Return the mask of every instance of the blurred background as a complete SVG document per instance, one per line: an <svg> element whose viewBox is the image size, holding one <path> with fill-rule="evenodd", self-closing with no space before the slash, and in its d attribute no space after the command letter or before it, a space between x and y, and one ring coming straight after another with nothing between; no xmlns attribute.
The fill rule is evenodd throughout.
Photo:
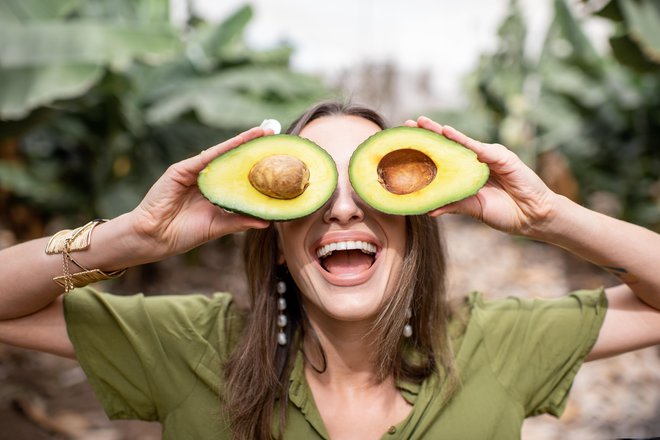
<svg viewBox="0 0 660 440"><path fill-rule="evenodd" d="M3 0L0 4L0 249L99 217L110 218L133 208L168 165L271 117L286 124L310 104L323 99L349 99L376 107L395 125L423 113L483 141L503 143L518 153L554 190L593 209L660 231L660 2L652 0L530 0L453 2L449 0L295 2L184 0ZM74 362L0 345L0 439L160 439L159 426L141 422L108 422ZM450 253L451 291L456 295L479 289L492 298L510 295L556 297L576 288L592 288L617 282L605 273L557 248L500 234L465 218L442 219ZM560 420L537 416L525 423L523 439L650 437L660 435L660 352L655 348L588 364L579 373L566 413ZM100 287L118 293L161 294L229 290L244 298L240 256L241 236L236 234L164 262L131 269L123 278Z"/></svg>

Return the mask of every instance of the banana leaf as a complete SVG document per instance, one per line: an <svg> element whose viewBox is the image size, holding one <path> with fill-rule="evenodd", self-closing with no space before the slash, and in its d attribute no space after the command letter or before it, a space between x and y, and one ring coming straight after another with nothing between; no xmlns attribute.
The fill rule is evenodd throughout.
<svg viewBox="0 0 660 440"><path fill-rule="evenodd" d="M32 110L59 100L81 96L97 83L107 68L120 71L128 69L135 60L160 61L176 55L178 48L178 39L173 29L167 26L114 26L89 22L68 22L31 22L25 25L8 25L0 27L0 111L0 118L4 120L16 120L27 116Z"/></svg>
<svg viewBox="0 0 660 440"><path fill-rule="evenodd" d="M252 67L231 69L213 76L189 81L178 86L170 86L169 93L161 95L160 99L149 108L147 115L147 121L152 124L163 124L180 117L189 112L194 112L203 123L216 127L241 127L254 125L267 117L274 117L284 121L289 120L309 104L320 97L321 86L319 81L306 75L296 74L283 69L264 69Z"/></svg>
<svg viewBox="0 0 660 440"><path fill-rule="evenodd" d="M110 1L102 0L85 0L81 5L78 12L80 16L97 20L99 22L105 22L142 24L161 23L165 23L169 21L169 0L114 0Z"/></svg>
<svg viewBox="0 0 660 440"><path fill-rule="evenodd" d="M610 37L609 41L613 54L619 62L640 72L658 72L658 63L649 59L636 42L631 39L630 35L626 33L622 35L617 35Z"/></svg>
<svg viewBox="0 0 660 440"><path fill-rule="evenodd" d="M0 67L4 68L74 63L106 64L118 68L126 67L135 59L142 59L148 61L161 61L177 55L178 39L174 29L164 25L144 26L112 25L80 20L61 22L33 22L23 25L7 25L0 27Z"/></svg>
<svg viewBox="0 0 660 440"><path fill-rule="evenodd" d="M53 185L37 178L25 168L16 164L0 160L0 189L6 190L15 195L24 198L29 199L37 203L46 204L61 195L61 188L57 185Z"/></svg>
<svg viewBox="0 0 660 440"><path fill-rule="evenodd" d="M50 20L62 18L66 16L78 8L81 4L83 0L3 0L0 4L0 23L12 23L16 24L39 20Z"/></svg>
<svg viewBox="0 0 660 440"><path fill-rule="evenodd" d="M623 13L626 24L629 30L630 37L637 43L642 51L648 58L656 63L660 64L660 3L656 0L619 0L619 5Z"/></svg>
<svg viewBox="0 0 660 440"><path fill-rule="evenodd" d="M27 116L32 110L51 103L57 100L72 98L83 94L96 84L103 75L103 69L100 65L80 64L66 64L37 67L24 67L0 69L0 119L5 120L19 120Z"/></svg>
<svg viewBox="0 0 660 440"><path fill-rule="evenodd" d="M226 19L219 23L214 25L208 25L200 30L198 40L201 47L210 58L217 59L222 59L225 54L229 51L232 44L239 44L243 49L242 38L246 26L252 17L253 13L251 6L243 6Z"/></svg>
<svg viewBox="0 0 660 440"><path fill-rule="evenodd" d="M546 64L561 64L566 63L571 64L583 70L587 74L593 77L601 77L604 68L602 59L584 32L580 24L573 15L564 0L554 0L555 17L546 35L539 63L539 68L544 69Z"/></svg>

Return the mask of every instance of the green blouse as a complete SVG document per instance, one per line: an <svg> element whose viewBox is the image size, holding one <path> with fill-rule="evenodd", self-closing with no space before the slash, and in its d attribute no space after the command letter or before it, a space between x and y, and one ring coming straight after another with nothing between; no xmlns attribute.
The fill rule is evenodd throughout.
<svg viewBox="0 0 660 440"><path fill-rule="evenodd" d="M86 287L65 295L65 313L68 331L81 366L110 418L158 421L163 425L163 439L229 439L227 422L222 415L224 379L220 369L239 339L245 320L228 294L145 297L141 295L123 297L100 293ZM479 294L471 294L466 303L467 315L462 323L452 322L453 342L460 387L449 403L445 397L441 378L432 375L421 384L400 383L401 395L413 405L407 418L383 433L382 439L518 439L524 417L544 413L561 415L574 377L596 340L607 308L607 302L603 289L594 291L579 291L560 299L548 300L513 298L485 302ZM290 381L287 424L284 439L327 439L328 435L303 372L303 360L299 352Z"/></svg>

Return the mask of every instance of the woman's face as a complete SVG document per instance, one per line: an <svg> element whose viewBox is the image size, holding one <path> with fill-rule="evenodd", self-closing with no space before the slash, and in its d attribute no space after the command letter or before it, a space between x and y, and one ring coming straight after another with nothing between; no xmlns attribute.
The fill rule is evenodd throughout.
<svg viewBox="0 0 660 440"><path fill-rule="evenodd" d="M311 319L331 319L345 321L358 321L373 318L383 303L392 293L401 269L406 247L406 232L405 217L385 214L370 208L355 194L349 181L348 168L350 157L356 147L369 136L381 130L377 125L370 121L356 116L327 116L312 121L301 131L300 136L307 138L324 148L334 159L339 174L337 187L332 197L320 210L302 219L278 224L281 253L291 274L302 293L303 301Z"/></svg>

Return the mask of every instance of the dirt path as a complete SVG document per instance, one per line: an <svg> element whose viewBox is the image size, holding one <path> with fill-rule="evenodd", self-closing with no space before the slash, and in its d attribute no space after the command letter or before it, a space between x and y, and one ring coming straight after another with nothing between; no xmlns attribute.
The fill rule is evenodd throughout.
<svg viewBox="0 0 660 440"><path fill-rule="evenodd" d="M140 422L111 422L106 419L77 363L55 357L0 345L0 440L72 439L77 440L153 440L161 438L158 424ZM489 298L512 295L542 297L558 297L575 288L591 288L615 283L608 275L548 245L513 238L491 230L475 222L450 217L445 220L445 234L449 251L451 291L457 294L479 289ZM585 365L576 379L567 409L561 420L544 416L530 419L524 424L523 439L534 440L567 439L640 438L660 435L660 350L653 348ZM222 290L244 293L238 246L241 237L231 237L222 245L205 246L196 253L128 274L113 290L120 292L172 293L185 291L206 292Z"/></svg>

